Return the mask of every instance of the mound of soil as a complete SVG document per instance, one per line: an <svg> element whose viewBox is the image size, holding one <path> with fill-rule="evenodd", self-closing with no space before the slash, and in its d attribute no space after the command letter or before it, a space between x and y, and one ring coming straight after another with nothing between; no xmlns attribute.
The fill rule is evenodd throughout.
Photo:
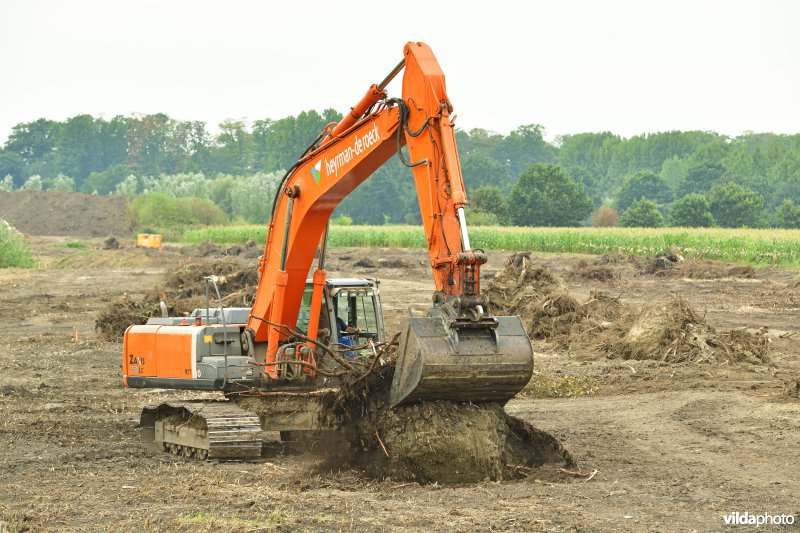
<svg viewBox="0 0 800 533"><path fill-rule="evenodd" d="M594 289L585 302L580 303L566 291L564 282L544 267L534 265L528 254L518 254L511 257L505 267L487 285L484 292L493 312L520 315L530 339L549 341L552 345L569 351L572 355L590 359L599 357L660 360L672 363L693 362L723 363L730 362L745 362L763 365L769 361L769 340L763 332L755 333L740 329L717 332L680 297L675 297L671 301L655 303L638 312L615 298ZM673 269L681 269L688 263L691 270L693 261L676 261Z"/></svg>
<svg viewBox="0 0 800 533"><path fill-rule="evenodd" d="M753 280L756 276L756 270L751 266L731 266L721 262L694 258L678 262L674 262L664 257L656 257L644 268L644 273L674 278L705 279L740 278Z"/></svg>
<svg viewBox="0 0 800 533"><path fill-rule="evenodd" d="M255 294L255 290L258 280L258 272L256 268L247 268L242 270L241 266L233 262L191 262L168 271L164 279L162 290L166 295L166 303L180 309L188 301L194 302L197 297L202 297L204 306L205 299L206 283L204 277L214 275L224 278L218 282L225 305L250 305ZM211 300L217 300L213 287L209 287ZM234 303L238 296L242 298L243 303ZM229 304L228 300L235 300Z"/></svg>
<svg viewBox="0 0 800 533"><path fill-rule="evenodd" d="M109 236L103 243L102 249L107 250L116 250L121 248L122 246L118 239L113 236Z"/></svg>
<svg viewBox="0 0 800 533"><path fill-rule="evenodd" d="M519 315L530 338L548 340L566 348L587 330L593 330L631 312L620 301L594 289L586 302L580 303L567 292L565 281L545 267L533 264L529 254L516 254L510 257L506 265L486 286L483 292L493 313Z"/></svg>
<svg viewBox="0 0 800 533"><path fill-rule="evenodd" d="M526 318L532 316L537 304L550 294L566 291L566 283L544 266L535 264L528 253L519 253L510 256L504 268L495 275L484 288L482 293L487 302L492 313L500 315L520 315L527 324Z"/></svg>
<svg viewBox="0 0 800 533"><path fill-rule="evenodd" d="M129 219L125 198L120 196L93 196L77 193L49 191L17 191L13 192L0 192L0 213L21 232L33 235L45 235L87 237L102 237L112 235L128 235L134 230L134 222Z"/></svg>
<svg viewBox="0 0 800 533"><path fill-rule="evenodd" d="M152 316L156 315L160 312L157 300L147 298L137 301L133 299L126 293L119 299L101 310L95 322L96 333L103 339L113 341L121 341L128 326L136 324L143 324Z"/></svg>
<svg viewBox="0 0 800 533"><path fill-rule="evenodd" d="M676 296L671 302L653 304L644 308L633 321L623 336L617 342L613 342L608 346L609 356L630 359L652 359L675 363L684 362L708 362L713 363L736 362L747 362L755 364L763 364L769 361L769 340L763 331L755 334L743 329L737 329L721 332L717 332L680 297Z"/></svg>
<svg viewBox="0 0 800 533"><path fill-rule="evenodd" d="M257 268L247 268L242 271L240 266L232 262L191 262L168 271L160 288L138 301L134 301L127 294L109 305L99 313L95 324L98 335L107 340L117 341L122 339L125 329L131 325L144 323L152 316L160 315L159 301L163 298L167 305L170 316L186 316L197 308L206 307L206 285L205 276L216 275L222 279L218 283L223 306L251 306L255 293L258 280ZM213 286L209 286L209 304L215 307L219 305Z"/></svg>
<svg viewBox="0 0 800 533"><path fill-rule="evenodd" d="M387 400L393 372L393 364L388 364L353 386L344 385L333 398L328 410L344 434L349 447L348 462L373 478L434 483L465 483L520 478L520 471L554 464L575 467L574 459L553 436L517 418L507 415L500 404L468 404L445 401L423 402L389 409Z"/></svg>
<svg viewBox="0 0 800 533"><path fill-rule="evenodd" d="M569 275L570 279L581 279L589 281L609 281L615 279L617 276L613 268L606 263L595 262L591 264L584 260L579 260L572 265Z"/></svg>

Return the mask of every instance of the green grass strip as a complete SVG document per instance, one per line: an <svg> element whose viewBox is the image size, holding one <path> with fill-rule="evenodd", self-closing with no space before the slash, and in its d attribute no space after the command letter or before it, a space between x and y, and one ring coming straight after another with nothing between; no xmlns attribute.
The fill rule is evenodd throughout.
<svg viewBox="0 0 800 533"><path fill-rule="evenodd" d="M26 242L24 238L10 229L4 222L0 221L0 268L9 268L13 267L28 268L35 266L35 262Z"/></svg>
<svg viewBox="0 0 800 533"><path fill-rule="evenodd" d="M686 257L693 257L760 266L770 265L791 268L800 268L800 230L754 229L646 228L529 228L479 226L470 229L470 237L473 248L482 248L488 251L520 251L598 254L615 253L651 256L666 251L671 244L677 245ZM422 229L416 226L331 226L329 244L333 247L385 247L426 248L426 243ZM184 237L185 242L197 244L208 240L219 245L242 243L252 239L261 244L266 240L266 226L222 226L188 231Z"/></svg>

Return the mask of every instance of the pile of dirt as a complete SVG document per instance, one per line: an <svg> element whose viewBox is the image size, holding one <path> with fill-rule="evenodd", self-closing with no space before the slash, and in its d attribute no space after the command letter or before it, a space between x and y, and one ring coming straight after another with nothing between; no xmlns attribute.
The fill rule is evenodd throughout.
<svg viewBox="0 0 800 533"><path fill-rule="evenodd" d="M21 232L33 235L46 235L84 237L103 237L111 235L128 235L134 230L134 222L129 218L125 198L120 196L93 196L77 193L49 191L16 191L12 192L0 192L0 213Z"/></svg>
<svg viewBox="0 0 800 533"><path fill-rule="evenodd" d="M756 279L756 270L751 266L731 266L721 262L695 258L691 258L678 262L674 262L659 256L647 264L643 273L672 278L705 279L739 278L748 279Z"/></svg>
<svg viewBox="0 0 800 533"><path fill-rule="evenodd" d="M529 475L545 465L575 467L574 459L553 436L521 420L506 414L501 404L468 404L445 401L425 402L388 408L388 393L393 373L393 364L388 364L353 386L344 385L332 399L328 411L344 434L349 448L348 463L374 478L427 483L471 483L486 480L515 479Z"/></svg>
<svg viewBox="0 0 800 533"><path fill-rule="evenodd" d="M568 346L583 332L618 319L630 311L619 300L594 289L585 302L580 303L568 293L565 281L543 266L534 264L529 254L515 254L510 257L507 263L484 288L483 293L493 313L498 314L519 315L530 338L550 341L561 346Z"/></svg>
<svg viewBox="0 0 800 533"><path fill-rule="evenodd" d="M144 324L149 317L159 314L159 306L157 301L149 298L138 300L133 299L127 293L101 310L95 322L96 334L105 340L116 341L122 340L124 333L128 326L136 324Z"/></svg>
<svg viewBox="0 0 800 533"><path fill-rule="evenodd" d="M769 362L769 340L763 331L752 333L744 329L736 329L718 332L693 310L683 298L676 296L670 302L653 304L645 307L632 321L622 336L614 340L605 338L607 356L629 359L645 359L666 361L671 363L694 362L723 363L730 362L748 362L754 364L763 364Z"/></svg>
<svg viewBox="0 0 800 533"><path fill-rule="evenodd" d="M126 294L100 311L95 324L98 335L107 340L121 340L126 328L131 325L145 323L149 317L161 315L159 302L162 298L167 306L170 316L186 316L197 308L206 307L206 276L215 275L219 278L218 284L223 306L235 306L248 307L252 305L258 281L257 269L253 268L242 269L235 262L191 262L177 267L167 272L161 285L151 293L136 301ZM213 286L209 285L209 304L215 307L219 305Z"/></svg>
<svg viewBox="0 0 800 533"><path fill-rule="evenodd" d="M251 305L258 279L258 272L256 268L248 268L242 269L237 263L229 261L219 262L204 262L191 262L168 271L164 279L161 292L165 293L167 305L177 308L185 307L189 300L193 304L198 297L203 298L203 306L205 301L206 285L205 277L214 275L219 277L218 285L225 305ZM210 286L211 299L216 300L215 292Z"/></svg>
<svg viewBox="0 0 800 533"><path fill-rule="evenodd" d="M614 269L606 264L596 262L591 264L584 260L579 260L572 265L569 275L570 279L580 279L588 281L611 281L618 277Z"/></svg>
<svg viewBox="0 0 800 533"><path fill-rule="evenodd" d="M358 259L354 263L355 267L372 269L376 268L381 269L407 268L411 265L399 258L381 259L377 261L367 257Z"/></svg>
<svg viewBox="0 0 800 533"><path fill-rule="evenodd" d="M102 249L107 250L116 250L122 248L122 246L118 239L113 236L109 236L103 243Z"/></svg>
<svg viewBox="0 0 800 533"><path fill-rule="evenodd" d="M562 293L566 291L566 284L564 280L556 275L545 266L535 264L528 253L518 253L510 256L504 268L495 275L484 288L482 293L492 313L502 315L519 315L523 317L523 322L532 315L538 303L548 296L554 293Z"/></svg>

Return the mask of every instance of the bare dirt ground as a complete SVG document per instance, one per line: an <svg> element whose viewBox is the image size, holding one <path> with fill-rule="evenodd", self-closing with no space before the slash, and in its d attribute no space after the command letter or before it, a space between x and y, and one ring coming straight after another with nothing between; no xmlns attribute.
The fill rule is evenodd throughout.
<svg viewBox="0 0 800 533"><path fill-rule="evenodd" d="M135 249L103 250L101 238L86 249L65 247L70 237L32 237L32 248L41 261L40 268L0 270L0 518L14 530L305 530L712 531L725 529L722 516L733 511L798 515L800 434L798 315L800 308L796 273L758 269L755 278L691 279L640 274L642 267L624 259L609 264L613 277L598 281L571 274L580 258L591 263L596 258L552 255L533 257L567 279L569 292L582 301L596 287L635 307L679 293L716 328L769 326L771 364L684 364L618 359L583 359L542 341L536 341L536 373L528 388L505 409L558 437L586 472L598 471L591 481L559 474L513 482L488 482L459 486L425 485L368 479L355 470L325 471L315 456L297 452L276 442L258 463L193 462L167 455L154 455L139 446L136 426L141 404L191 395L183 392L125 390L121 384L121 344L98 340L93 328L98 311L127 291L133 298L156 290L167 267L189 260L189 252L168 248L161 252ZM408 310L419 313L428 304L432 288L423 250L334 249L328 265L334 275L380 277L388 331L395 331ZM483 272L486 280L503 265L508 254L493 254ZM256 267L254 259L238 258L244 264Z"/></svg>

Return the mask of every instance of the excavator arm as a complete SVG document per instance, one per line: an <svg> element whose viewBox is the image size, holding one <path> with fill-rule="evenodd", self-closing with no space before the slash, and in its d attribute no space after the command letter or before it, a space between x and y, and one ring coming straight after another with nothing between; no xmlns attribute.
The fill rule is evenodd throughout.
<svg viewBox="0 0 800 533"><path fill-rule="evenodd" d="M479 268L487 259L482 251L471 249L464 213L467 201L457 153L452 114L453 108L447 95L444 75L429 46L411 42L404 47L404 59L380 84L374 85L338 124L331 124L285 176L275 198L265 249L259 265L260 277L255 301L246 329L254 348L267 346L263 357L266 379L278 379L280 362L284 355L281 350L296 323L306 280L317 250L323 248L329 219L334 209L343 199L393 155L398 154L413 173L436 289L428 317L409 318L402 333L399 357L391 397L393 404L425 399L443 399L477 401L505 401L517 393L529 380L532 370L532 350L518 317L490 317L480 296ZM312 340L301 353L293 351L290 360L300 356L313 363L321 298L326 275L321 260L314 274L308 337ZM404 68L401 99L389 99L384 87ZM400 150L404 144L408 147L409 161Z"/></svg>

